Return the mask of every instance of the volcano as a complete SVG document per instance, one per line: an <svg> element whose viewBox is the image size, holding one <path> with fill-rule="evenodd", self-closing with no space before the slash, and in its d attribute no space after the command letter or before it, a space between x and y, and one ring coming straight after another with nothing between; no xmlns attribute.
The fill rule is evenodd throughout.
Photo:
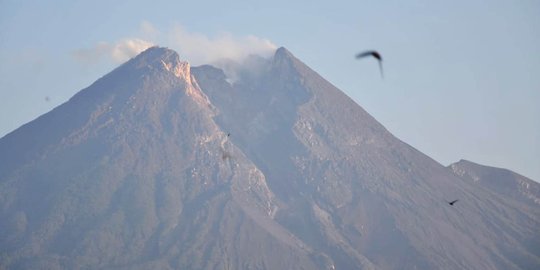
<svg viewBox="0 0 540 270"><path fill-rule="evenodd" d="M19 128L0 139L0 268L13 269L408 269L540 269L540 201L533 198L539 189L538 184L507 173L461 163L447 168L395 137L356 103L282 47L269 59L253 56L235 67L233 77L230 70L209 65L192 67L168 48L152 47L104 76L60 106ZM460 202L450 207L446 201L455 199Z"/></svg>

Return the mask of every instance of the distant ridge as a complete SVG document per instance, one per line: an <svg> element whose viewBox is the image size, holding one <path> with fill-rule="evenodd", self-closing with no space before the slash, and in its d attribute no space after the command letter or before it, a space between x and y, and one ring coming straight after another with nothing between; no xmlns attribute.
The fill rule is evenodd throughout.
<svg viewBox="0 0 540 270"><path fill-rule="evenodd" d="M461 160L448 166L455 174L465 179L469 180L494 192L504 197L510 196L514 199L527 203L531 203L536 206L540 205L540 184L528 178L506 169L498 168L482 165L465 160Z"/></svg>

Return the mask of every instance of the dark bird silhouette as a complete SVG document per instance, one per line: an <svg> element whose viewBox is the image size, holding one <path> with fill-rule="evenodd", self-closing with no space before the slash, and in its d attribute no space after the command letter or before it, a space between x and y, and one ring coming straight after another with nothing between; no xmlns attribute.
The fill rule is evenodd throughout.
<svg viewBox="0 0 540 270"><path fill-rule="evenodd" d="M381 75L382 78L384 78L384 76L382 64L382 56L377 51L371 50L369 51L362 52L356 55L356 58L359 59L370 56L375 58L378 61Z"/></svg>
<svg viewBox="0 0 540 270"><path fill-rule="evenodd" d="M453 203L455 203L459 200L455 200L447 203L452 206L455 204Z"/></svg>

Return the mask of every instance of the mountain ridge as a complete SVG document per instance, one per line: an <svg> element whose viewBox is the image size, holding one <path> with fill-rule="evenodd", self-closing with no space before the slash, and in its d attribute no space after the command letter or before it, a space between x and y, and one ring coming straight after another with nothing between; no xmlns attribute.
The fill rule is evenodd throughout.
<svg viewBox="0 0 540 270"><path fill-rule="evenodd" d="M483 165L463 159L448 166L456 175L474 182L487 188L499 194L511 195L517 199L524 199L523 201L527 203L540 204L540 187L537 182L517 173L507 169Z"/></svg>

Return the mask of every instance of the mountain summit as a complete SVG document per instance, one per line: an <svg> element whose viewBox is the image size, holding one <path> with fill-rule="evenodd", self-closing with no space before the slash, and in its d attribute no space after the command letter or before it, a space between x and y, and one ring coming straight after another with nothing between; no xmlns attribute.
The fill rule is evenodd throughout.
<svg viewBox="0 0 540 270"><path fill-rule="evenodd" d="M132 269L532 269L540 267L540 208L516 194L483 187L445 167L396 138L352 100L283 48L279 48L270 60L253 56L243 66L237 64L233 81L224 70L209 65L192 67L171 50L154 46L122 65L77 94L67 102L0 139L0 269L79 269L83 268ZM446 202L458 198L459 203L451 207Z"/></svg>

